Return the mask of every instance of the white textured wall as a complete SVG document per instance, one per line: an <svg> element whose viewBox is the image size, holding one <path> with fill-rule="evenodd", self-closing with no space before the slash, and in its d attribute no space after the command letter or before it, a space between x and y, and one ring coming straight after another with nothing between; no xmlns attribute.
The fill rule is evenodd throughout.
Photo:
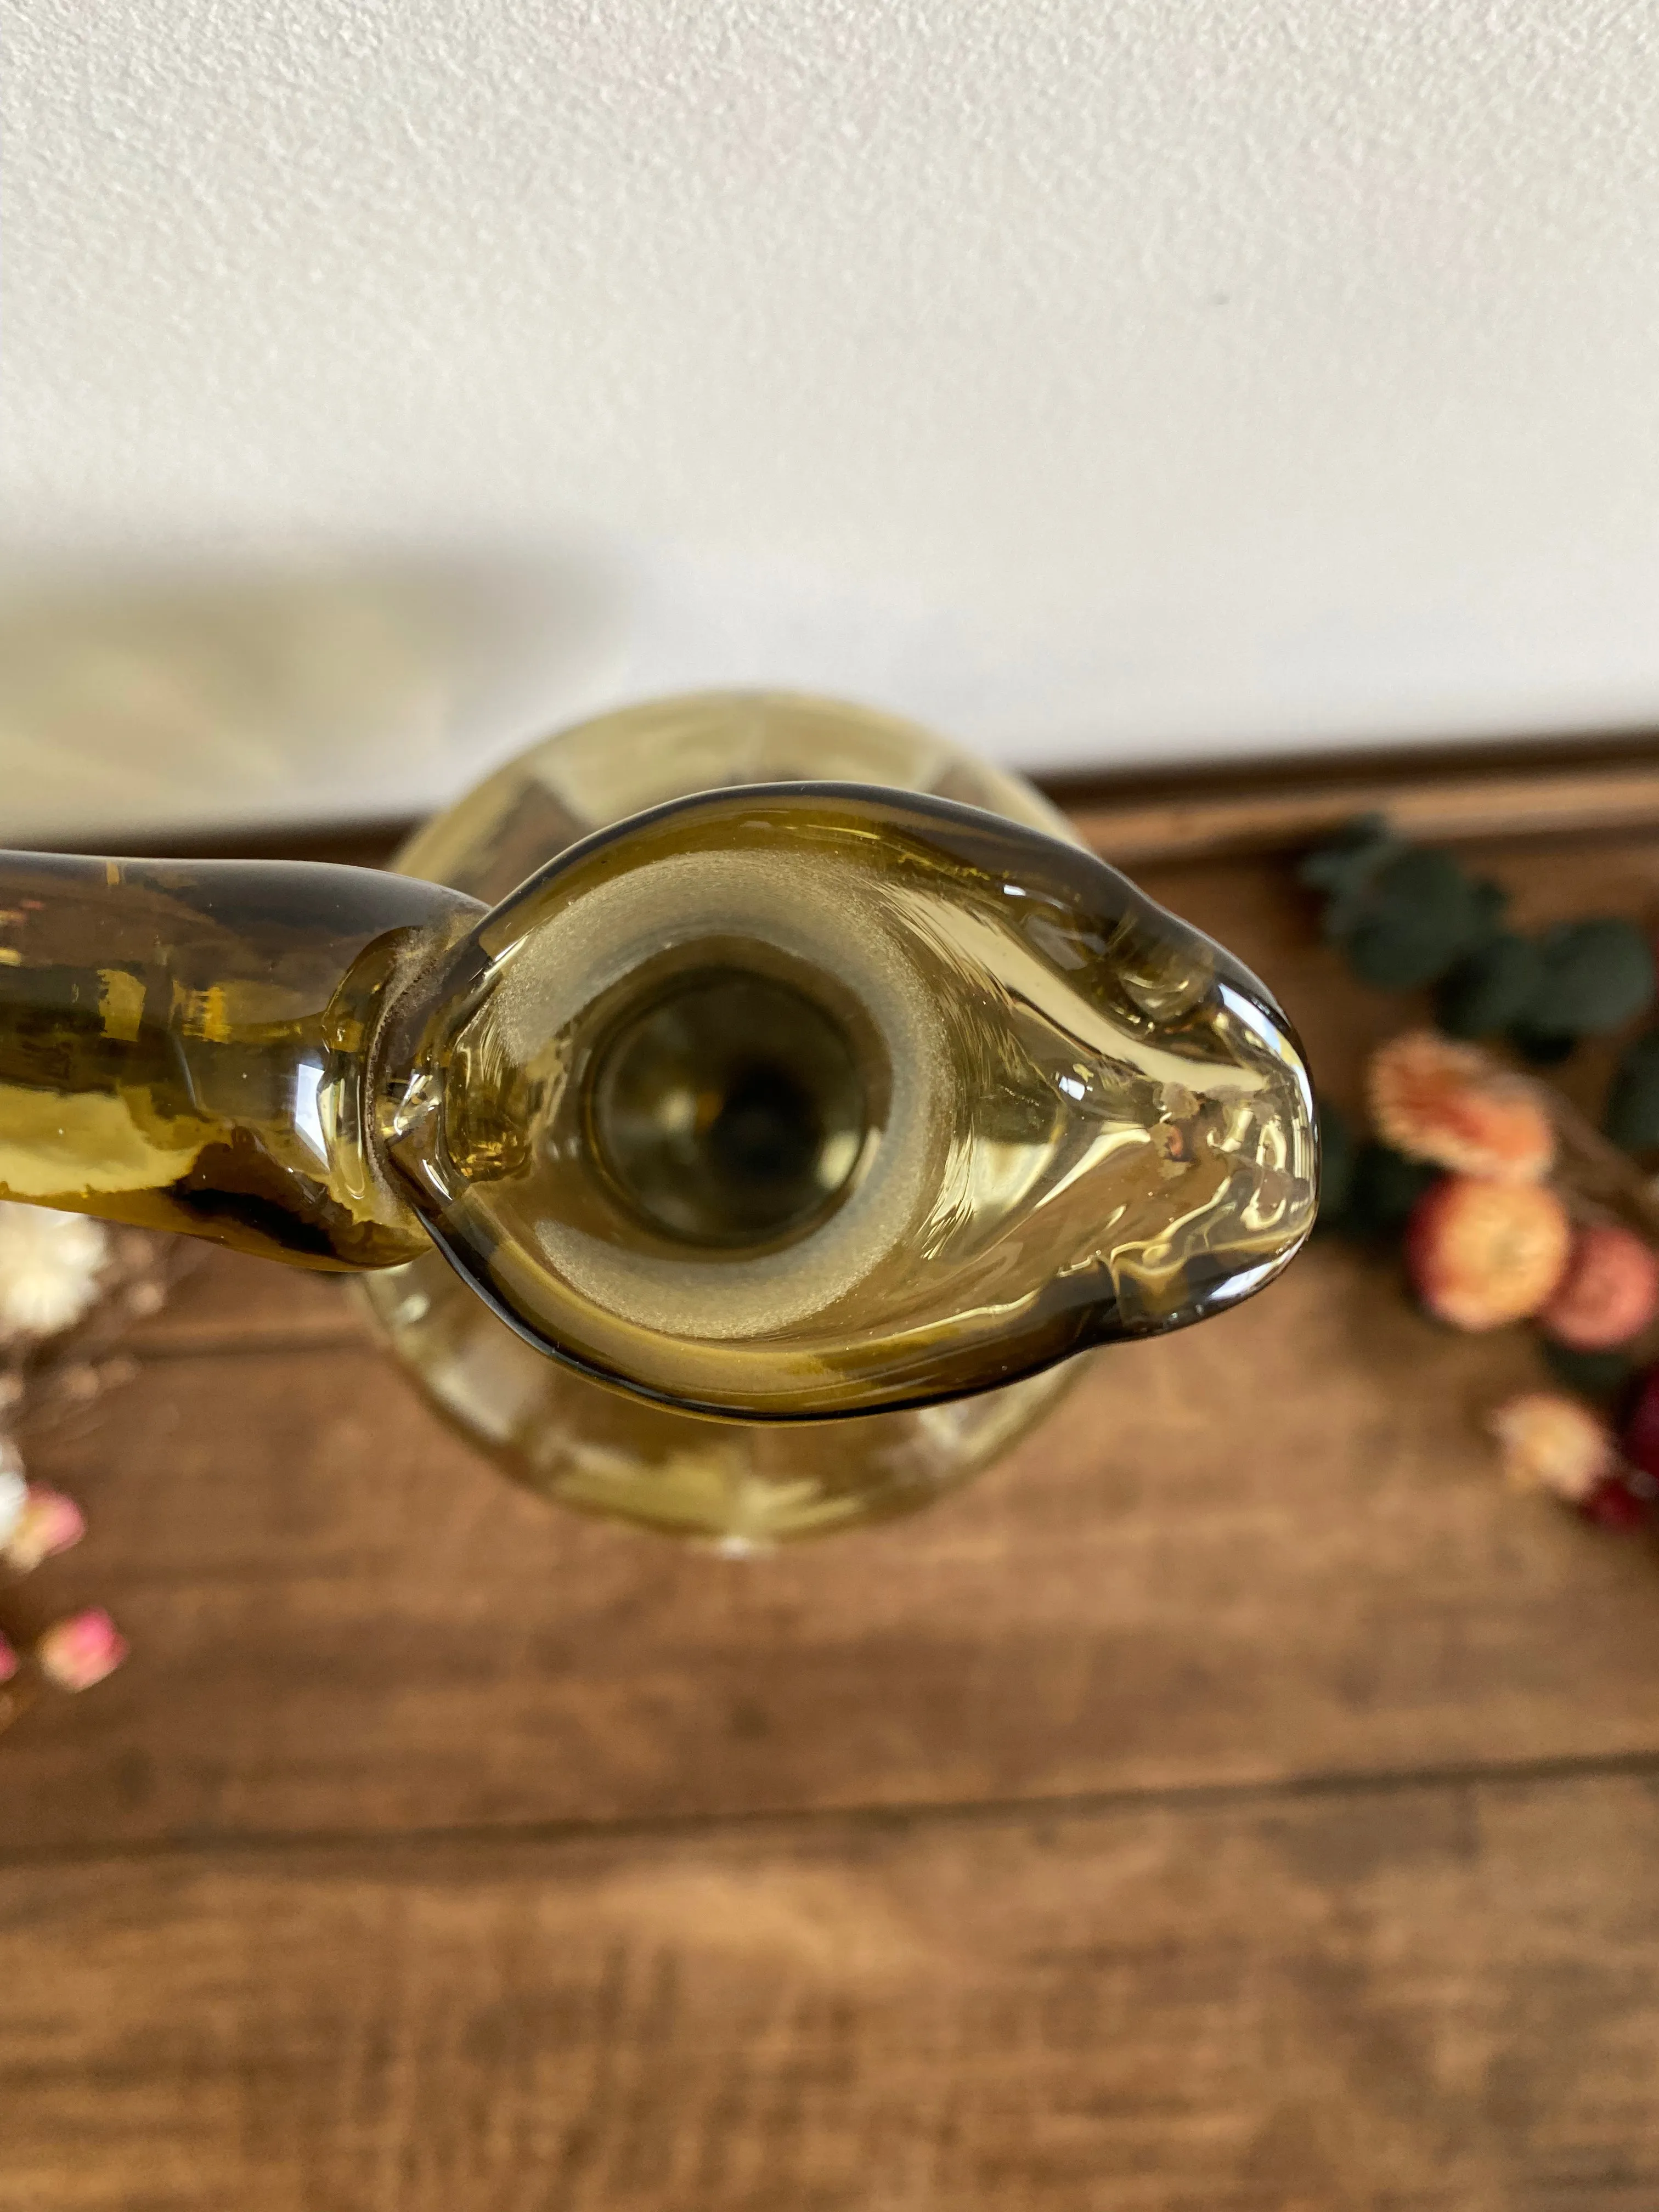
<svg viewBox="0 0 1659 2212"><path fill-rule="evenodd" d="M710 680L781 678L907 708L1035 764L1659 717L1659 16L1621 0L18 0L9 27L0 808L11 824L342 811L430 799L543 720L625 694Z"/></svg>

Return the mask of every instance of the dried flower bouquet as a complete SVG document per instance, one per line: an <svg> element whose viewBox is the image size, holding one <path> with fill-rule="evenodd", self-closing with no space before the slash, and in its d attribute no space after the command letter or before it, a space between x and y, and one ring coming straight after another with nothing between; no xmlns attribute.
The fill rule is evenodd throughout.
<svg viewBox="0 0 1659 2212"><path fill-rule="evenodd" d="M48 1434L58 1439L87 1427L105 1394L131 1376L134 1363L118 1348L127 1328L160 1310L172 1285L196 1256L184 1241L32 1206L0 1202L0 1581L11 1586L82 1540L85 1521L74 1500L28 1474L30 1445ZM125 1656L126 1644L107 1611L94 1607L64 1615L26 1641L6 1634L0 1609L0 1733L43 1692L84 1691L106 1677Z"/></svg>

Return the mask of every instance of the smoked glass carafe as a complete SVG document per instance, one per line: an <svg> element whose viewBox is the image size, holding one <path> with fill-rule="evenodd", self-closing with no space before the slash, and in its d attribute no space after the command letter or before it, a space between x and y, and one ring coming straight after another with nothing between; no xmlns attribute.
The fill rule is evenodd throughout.
<svg viewBox="0 0 1659 2212"><path fill-rule="evenodd" d="M1287 1262L1312 1224L1316 1146L1306 1073L1292 1033L1261 983L1076 845L1063 819L1030 788L908 726L823 702L720 694L626 710L544 742L419 833L388 874L291 864L108 862L8 855L0 897L0 1182L5 1194L205 1235L297 1264L357 1272L372 1319L433 1404L510 1472L562 1502L742 1550L845 1526L923 1503L999 1454L1050 1405L1084 1350L1195 1322L1256 1289Z"/></svg>

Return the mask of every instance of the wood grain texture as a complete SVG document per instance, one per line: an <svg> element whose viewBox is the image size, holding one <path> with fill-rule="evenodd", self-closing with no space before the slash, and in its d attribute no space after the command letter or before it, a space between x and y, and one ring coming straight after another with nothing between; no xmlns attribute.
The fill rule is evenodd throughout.
<svg viewBox="0 0 1659 2212"><path fill-rule="evenodd" d="M1659 822L1659 758L1641 765L1515 774L1493 773L1424 783L1394 777L1350 785L1291 781L1280 787L1136 802L1124 799L1077 810L1078 823L1089 843L1106 859L1126 867L1175 858L1309 844L1359 814L1385 814L1401 836L1433 842L1502 836L1623 830Z"/></svg>
<svg viewBox="0 0 1659 2212"><path fill-rule="evenodd" d="M435 1423L370 1351L252 1352L149 1363L105 1434L108 1473L47 1464L88 1498L96 1538L19 1592L43 1607L100 1594L134 1640L131 1664L96 1697L21 1724L8 1743L0 1838L9 1843L708 1816L779 1808L1028 1797L1659 1748L1659 1617L1653 1556L1502 1490L1480 1421L1487 1405L1533 1370L1524 1335L1481 1341L1435 1331L1360 1260L1323 1248L1253 1304L1197 1331L1107 1356L1048 1427L970 1493L911 1522L767 1560L727 1562L556 1514L502 1483Z"/></svg>
<svg viewBox="0 0 1659 2212"><path fill-rule="evenodd" d="M1574 836L1659 830L1659 737L1650 732L1525 746L1473 745L1296 758L1060 780L1052 794L1073 814L1088 841L1108 859L1133 868L1161 861L1303 848L1358 814L1382 814L1405 836L1432 842Z"/></svg>
<svg viewBox="0 0 1659 2212"><path fill-rule="evenodd" d="M1659 2185L1659 1794L1644 1782L1601 1778L1542 1788L1465 1785L1042 1820L1009 1814L605 1843L205 1854L13 1875L0 1928L0 2208L17 2212L1650 2212Z"/></svg>
<svg viewBox="0 0 1659 2212"><path fill-rule="evenodd" d="M34 1467L87 1500L92 1540L8 1595L6 1626L22 1632L82 1600L108 1602L135 1643L130 1667L93 1695L27 1713L0 1753L0 2212L1652 2212L1659 2182L1659 1557L1501 1490L1480 1424L1493 1401L1539 1371L1527 1336L1454 1337L1413 1314L1384 1267L1322 1243L1260 1300L1192 1334L1109 1355L1013 1461L927 1516L766 1561L720 1561L555 1513L504 1484L423 1412L332 1282L214 1254L135 1341L140 1370L92 1437L36 1439ZM1261 969L1304 1030L1325 1094L1351 1103L1366 1049L1420 1009L1346 982L1281 862L1247 857L1143 867L1145 884ZM1633 835L1466 848L1510 885L1522 919L1659 908L1659 839ZM1572 1078L1588 1102L1607 1054Z"/></svg>
<svg viewBox="0 0 1659 2212"><path fill-rule="evenodd" d="M192 1355L256 1346L297 1349L367 1342L368 1331L346 1276L291 1268L191 1239L186 1271L161 1311L131 1330L125 1347L139 1357Z"/></svg>
<svg viewBox="0 0 1659 2212"><path fill-rule="evenodd" d="M434 1422L358 1333L352 1306L333 1283L216 1255L152 1332L143 1372L102 1430L100 1468L76 1446L41 1467L88 1498L95 1540L19 1593L42 1611L96 1595L114 1606L137 1646L131 1666L94 1699L24 1721L8 1741L0 1842L83 1845L113 1838L720 1816L763 1809L981 1801L1659 1750L1659 1607L1653 1558L1500 1489L1480 1421L1493 1401L1539 1372L1524 1331L1475 1340L1438 1330L1411 1311L1385 1268L1325 1244L1255 1303L1197 1331L1108 1355L1052 1423L972 1492L917 1520L766 1562L723 1562L555 1514L504 1485ZM1402 1002L1342 985L1282 869L1241 862L1160 871L1148 886L1259 963L1301 1023L1329 1088L1352 1091L1364 1048L1402 1019ZM1636 842L1625 852L1510 865L1524 903L1569 911L1592 890L1637 908L1659 878L1659 853Z"/></svg>

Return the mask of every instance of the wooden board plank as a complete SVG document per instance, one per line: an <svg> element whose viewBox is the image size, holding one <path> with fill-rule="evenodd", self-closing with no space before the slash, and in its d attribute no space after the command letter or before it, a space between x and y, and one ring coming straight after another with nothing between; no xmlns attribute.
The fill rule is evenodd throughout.
<svg viewBox="0 0 1659 2212"><path fill-rule="evenodd" d="M1499 1491L1478 1432L1482 1407L1532 1369L1524 1337L1477 1343L1429 1330L1359 1261L1325 1248L1243 1313L1105 1364L1016 1462L926 1519L768 1563L715 1562L550 1514L472 1462L362 1345L336 1285L217 1255L137 1340L143 1371L94 1437L41 1463L94 1506L92 1541L8 1595L7 1625L22 1628L83 1598L112 1601L137 1645L131 1668L94 1697L32 1712L0 1753L0 2212L449 2207L745 2212L1126 2207L1128 2212L1644 2212L1657 2200L1659 1561ZM1143 866L1146 886L1258 964L1303 1025L1326 1090L1352 1098L1364 1049L1413 1010L1344 982L1279 862ZM1659 841L1613 836L1591 845L1467 848L1511 881L1524 919L1659 904Z"/></svg>
<svg viewBox="0 0 1659 2212"><path fill-rule="evenodd" d="M351 1277L295 1268L219 1248L200 1240L178 1239L186 1248L187 1271L173 1289L163 1311L132 1328L124 1347L139 1357L199 1354L255 1346L325 1346L365 1340L367 1328L350 1291Z"/></svg>
<svg viewBox="0 0 1659 2212"><path fill-rule="evenodd" d="M42 1465L93 1504L94 1540L15 1594L13 1622L87 1595L113 1602L137 1645L131 1670L82 1705L37 1712L8 1740L0 1832L17 1840L634 1817L763 1807L965 1800L1648 1748L1659 1741L1659 1595L1652 1557L1500 1492L1479 1425L1483 1409L1537 1371L1523 1333L1480 1341L1440 1334L1407 1311L1386 1271L1322 1249L1256 1304L1189 1335L1112 1356L1057 1420L974 1492L916 1522L750 1567L560 1517L501 1485L423 1413L392 1371L344 1334L336 1286L250 1262L214 1260L149 1340L155 1359L94 1439ZM1328 1087L1352 1094L1364 1047L1409 1016L1412 1004L1342 984L1283 869L1243 862L1149 871L1148 886L1258 962L1302 1024ZM1527 918L1595 904L1638 912L1659 889L1659 844L1636 839L1594 855L1486 855L1510 870Z"/></svg>
<svg viewBox="0 0 1659 2212"><path fill-rule="evenodd" d="M1434 839L1594 833L1659 827L1659 732L1630 728L1557 736L1319 751L1241 761L1214 760L1095 775L1073 770L1038 780L1076 817L1105 854L1127 865L1304 843L1357 811L1389 811L1409 834ZM387 821L320 828L301 825L147 834L123 845L131 854L234 857L295 857L377 866L419 825Z"/></svg>
<svg viewBox="0 0 1659 2212"><path fill-rule="evenodd" d="M1112 794L1071 807L1086 840L1103 857L1126 867L1180 858L1309 844L1359 814L1385 814L1402 836L1435 842L1496 836L1582 835L1659 824L1659 750L1650 747L1644 760L1524 769L1504 768L1437 777L1414 771L1351 781L1292 774L1274 783L1255 779L1231 791L1203 778L1158 795Z"/></svg>
<svg viewBox="0 0 1659 2212"><path fill-rule="evenodd" d="M1659 1803L1650 1782L1601 1777L1552 1787L1468 1785L1077 1815L816 1825L787 1832L195 1855L12 1871L0 1923L0 2209L33 2212L1650 2212L1659 2193Z"/></svg>
<svg viewBox="0 0 1659 2212"><path fill-rule="evenodd" d="M449 1437L372 1352L231 1353L148 1364L104 1430L106 1469L51 1465L92 1506L93 1540L15 1592L13 1610L103 1597L134 1639L132 1662L94 1698L30 1713L7 1740L0 1836L15 1842L720 1814L762 1808L969 1801L1659 1747L1659 1618L1653 1554L1502 1491L1478 1425L1482 1407L1531 1370L1523 1336L1483 1341L1435 1331L1351 1255L1322 1248L1259 1300L1202 1328L1108 1357L1045 1430L970 1492L910 1522L757 1563L722 1560L554 1512L502 1482Z"/></svg>

